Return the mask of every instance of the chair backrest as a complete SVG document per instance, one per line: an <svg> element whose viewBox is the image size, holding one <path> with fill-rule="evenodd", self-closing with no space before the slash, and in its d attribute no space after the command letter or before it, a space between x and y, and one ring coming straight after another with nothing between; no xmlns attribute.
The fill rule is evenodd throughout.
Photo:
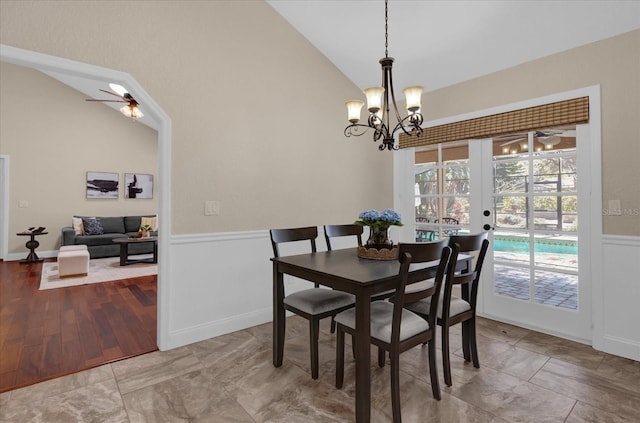
<svg viewBox="0 0 640 423"><path fill-rule="evenodd" d="M326 242L327 248L330 252L332 249L330 238L332 237L355 236L357 237L357 242L358 246L362 246L362 240L363 228L361 225L353 224L345 224L341 225L324 225L324 234Z"/></svg>
<svg viewBox="0 0 640 423"><path fill-rule="evenodd" d="M435 328L437 315L438 301L442 285L447 272L451 249L448 245L448 239L443 239L438 241L418 243L398 243L400 268L398 284L394 298L394 307L392 329L392 342L398 342L400 334L400 326L402 314L402 310L405 303L418 301L425 298L432 297L431 302L431 307L428 319L429 327ZM422 289L405 292L410 266L412 264L423 263L440 260L437 270L433 286L426 287Z"/></svg>
<svg viewBox="0 0 640 423"><path fill-rule="evenodd" d="M309 240L310 242L312 252L316 253L316 244L315 240L318 235L317 227L313 226L311 227L307 227L284 229L271 229L270 232L271 243L273 249L274 257L278 258L280 255L278 245L280 243L299 241Z"/></svg>
<svg viewBox="0 0 640 423"><path fill-rule="evenodd" d="M453 235L448 238L452 251L443 294L443 305L442 316L449 316L449 308L452 291L454 285L471 284L469 295L465 295L463 289L463 299L470 303L472 310L475 310L477 298L478 287L483 264L489 245L488 232L483 232L478 234L464 235ZM457 273L456 269L458 257L460 253L477 253L478 254L475 260L475 266L467 271Z"/></svg>

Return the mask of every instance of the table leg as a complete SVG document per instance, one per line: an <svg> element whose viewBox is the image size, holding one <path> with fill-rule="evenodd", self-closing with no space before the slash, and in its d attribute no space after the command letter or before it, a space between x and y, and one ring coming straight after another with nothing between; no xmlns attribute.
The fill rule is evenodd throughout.
<svg viewBox="0 0 640 423"><path fill-rule="evenodd" d="M128 248L128 243L121 243L120 246L120 266L124 266L127 264Z"/></svg>
<svg viewBox="0 0 640 423"><path fill-rule="evenodd" d="M284 278L282 273L278 272L278 267L277 263L273 263L273 348L273 363L274 367L281 367L283 360L283 355L285 331L285 313L283 301L284 297Z"/></svg>
<svg viewBox="0 0 640 423"><path fill-rule="evenodd" d="M153 263L156 264L158 263L158 243L159 242L155 241L153 243Z"/></svg>
<svg viewBox="0 0 640 423"><path fill-rule="evenodd" d="M370 368L370 312L371 300L370 295L360 294L356 295L356 335L355 339L356 367L356 382L355 386L356 396L356 423L369 423L371 414L370 401L371 403Z"/></svg>

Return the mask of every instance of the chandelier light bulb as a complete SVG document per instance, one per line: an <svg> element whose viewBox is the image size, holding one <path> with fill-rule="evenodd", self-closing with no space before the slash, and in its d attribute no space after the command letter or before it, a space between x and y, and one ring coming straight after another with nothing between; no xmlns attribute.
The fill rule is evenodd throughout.
<svg viewBox="0 0 640 423"><path fill-rule="evenodd" d="M421 107L421 98L423 87L421 86L411 86L404 89L403 92L405 96L407 110L412 113L418 111Z"/></svg>
<svg viewBox="0 0 640 423"><path fill-rule="evenodd" d="M350 100L345 103L347 107L348 115L348 119L351 123L355 124L360 120L361 114L361 110L364 104L364 102L360 100Z"/></svg>
<svg viewBox="0 0 640 423"><path fill-rule="evenodd" d="M383 100L383 95L386 90L382 87L369 87L364 90L367 100L367 108L369 112L374 114L378 112L382 108Z"/></svg>

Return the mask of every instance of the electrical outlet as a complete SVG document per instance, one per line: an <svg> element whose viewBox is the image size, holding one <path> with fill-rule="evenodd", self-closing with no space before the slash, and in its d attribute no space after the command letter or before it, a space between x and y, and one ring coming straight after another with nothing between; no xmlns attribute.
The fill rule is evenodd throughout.
<svg viewBox="0 0 640 423"><path fill-rule="evenodd" d="M20 200L18 206L20 208L27 208L29 206L29 202L26 200Z"/></svg>
<svg viewBox="0 0 640 423"><path fill-rule="evenodd" d="M221 205L219 201L205 201L204 212L205 216L211 216L220 215L221 209Z"/></svg>

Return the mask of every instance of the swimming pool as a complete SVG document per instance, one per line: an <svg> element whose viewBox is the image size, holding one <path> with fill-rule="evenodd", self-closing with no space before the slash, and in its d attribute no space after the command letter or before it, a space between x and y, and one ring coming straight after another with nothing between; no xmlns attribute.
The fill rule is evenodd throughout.
<svg viewBox="0 0 640 423"><path fill-rule="evenodd" d="M578 249L575 240L546 238L536 238L534 242L535 252L573 255L577 255ZM493 243L494 251L498 251L522 253L529 253L529 242L528 238L518 236L506 235L495 235Z"/></svg>

